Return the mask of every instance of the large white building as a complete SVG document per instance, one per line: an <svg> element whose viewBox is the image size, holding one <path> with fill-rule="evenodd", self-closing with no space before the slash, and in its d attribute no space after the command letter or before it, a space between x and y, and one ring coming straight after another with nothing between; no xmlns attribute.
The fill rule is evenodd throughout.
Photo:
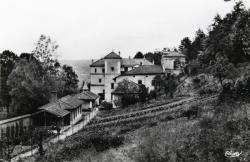
<svg viewBox="0 0 250 162"><path fill-rule="evenodd" d="M149 90L153 90L152 82L153 78L157 75L162 75L166 73L172 73L179 74L183 71L183 66L185 63L185 56L181 54L176 52L172 52L164 53L162 57L162 66L155 65L144 58L138 59L127 58L123 58L118 54L114 53L116 52L111 52L103 58L94 62L90 65L91 69L91 74L90 72L91 79L90 90L94 93L99 95L103 99L107 101L112 101L112 93L115 89L118 83L125 79L129 79L128 80L138 84L144 84Z"/></svg>

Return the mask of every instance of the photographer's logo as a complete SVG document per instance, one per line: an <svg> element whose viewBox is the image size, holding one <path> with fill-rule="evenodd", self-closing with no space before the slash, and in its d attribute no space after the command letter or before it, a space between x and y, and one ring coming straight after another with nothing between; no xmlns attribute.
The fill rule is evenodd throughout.
<svg viewBox="0 0 250 162"><path fill-rule="evenodd" d="M225 154L226 157L231 158L238 157L243 153L241 152L236 152L230 151L226 151Z"/></svg>

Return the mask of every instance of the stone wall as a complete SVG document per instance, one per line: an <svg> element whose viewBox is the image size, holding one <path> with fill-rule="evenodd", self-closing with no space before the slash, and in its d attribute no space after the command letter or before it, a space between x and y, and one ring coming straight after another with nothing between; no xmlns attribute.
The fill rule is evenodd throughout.
<svg viewBox="0 0 250 162"><path fill-rule="evenodd" d="M26 115L25 115L12 118L0 121L0 139L7 136L10 137L16 137L23 133L27 132L29 128L33 125L32 115L30 114Z"/></svg>

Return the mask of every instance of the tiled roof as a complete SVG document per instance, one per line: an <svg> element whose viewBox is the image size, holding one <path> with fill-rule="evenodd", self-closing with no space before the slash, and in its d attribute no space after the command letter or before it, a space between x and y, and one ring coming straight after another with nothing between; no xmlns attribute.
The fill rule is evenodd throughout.
<svg viewBox="0 0 250 162"><path fill-rule="evenodd" d="M84 101L78 99L77 96L78 95L70 96L72 95L68 95L59 99L55 102L49 103L39 108L39 109L44 110L48 112L57 116L63 117L64 116L68 114L70 112L66 110L69 110L74 109L80 106Z"/></svg>
<svg viewBox="0 0 250 162"><path fill-rule="evenodd" d="M56 102L52 103L50 103L43 106L39 108L39 109L47 111L47 112L60 117L63 117L70 113L69 111L62 109L60 103Z"/></svg>
<svg viewBox="0 0 250 162"><path fill-rule="evenodd" d="M80 106L83 102L84 101L82 101L77 98L77 95L73 96L70 95L63 97L57 101L62 105L62 108L67 110L72 109L74 109Z"/></svg>
<svg viewBox="0 0 250 162"><path fill-rule="evenodd" d="M125 67L132 67L138 65L140 65L142 61L142 66L143 65L154 65L151 62L146 59L134 59L126 58L122 58L121 61L121 65ZM98 60L91 64L90 67L104 67L104 59L99 59L101 60Z"/></svg>
<svg viewBox="0 0 250 162"><path fill-rule="evenodd" d="M149 61L148 60L141 58L143 59L137 59L123 58L122 61L122 66L127 67L131 67L142 64L143 65L154 65Z"/></svg>
<svg viewBox="0 0 250 162"><path fill-rule="evenodd" d="M140 66L131 70L126 72L127 73L121 74L124 75L145 75L149 74L147 75L152 74L162 74L163 72L163 70L161 66L155 65L144 65Z"/></svg>
<svg viewBox="0 0 250 162"><path fill-rule="evenodd" d="M104 59L99 59L101 60L98 60L91 64L90 67L104 67Z"/></svg>
<svg viewBox="0 0 250 162"><path fill-rule="evenodd" d="M122 59L119 55L112 51L112 52L105 56L104 59Z"/></svg>
<svg viewBox="0 0 250 162"><path fill-rule="evenodd" d="M163 57L186 57L186 56L178 52L172 51L168 51L170 52L165 52L163 53Z"/></svg>
<svg viewBox="0 0 250 162"><path fill-rule="evenodd" d="M78 94L77 93L77 98L81 100L94 100L98 98L98 95L95 94L89 91L83 91L82 93Z"/></svg>

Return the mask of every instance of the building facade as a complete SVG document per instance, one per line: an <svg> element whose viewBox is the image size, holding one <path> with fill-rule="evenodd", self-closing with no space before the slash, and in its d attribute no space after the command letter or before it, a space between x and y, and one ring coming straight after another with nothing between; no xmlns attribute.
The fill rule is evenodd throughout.
<svg viewBox="0 0 250 162"><path fill-rule="evenodd" d="M163 51L161 62L162 67L164 72L167 73L174 74L178 75L182 73L185 65L186 63L186 59L185 55L182 54L178 52L174 51Z"/></svg>
<svg viewBox="0 0 250 162"><path fill-rule="evenodd" d="M185 63L185 56L177 52L169 51L162 51L161 65L155 65L144 58L137 59L127 58L122 58L120 55L113 52L110 53L104 57L94 62L90 65L91 69L90 77L91 75L90 91L94 93L99 95L103 100L110 102L112 101L112 93L116 88L118 83L125 79L135 82L137 84L144 84L149 90L153 90L152 81L156 75L164 75L165 73L169 73L178 75L183 72L183 70Z"/></svg>
<svg viewBox="0 0 250 162"><path fill-rule="evenodd" d="M99 95L102 99L107 101L111 101L111 94L114 89L115 89L116 83L114 79L114 78L142 65L153 65L152 63L143 58L141 59L123 58L119 55L121 54L116 54L115 52L111 52L103 58L94 62L90 65L91 69L90 75L91 77L90 91L94 93Z"/></svg>

